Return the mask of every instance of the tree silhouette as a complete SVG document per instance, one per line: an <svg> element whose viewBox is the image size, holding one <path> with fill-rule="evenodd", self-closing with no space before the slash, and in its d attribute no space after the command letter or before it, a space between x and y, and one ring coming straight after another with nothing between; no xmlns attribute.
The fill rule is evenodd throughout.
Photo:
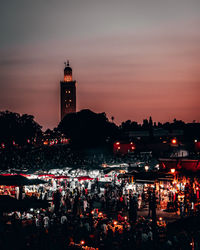
<svg viewBox="0 0 200 250"><path fill-rule="evenodd" d="M67 137L71 139L72 144L81 147L91 147L102 146L109 142L114 141L118 133L118 127L113 123L109 122L107 117L105 113L95 113L90 110L86 109L76 113L67 114L63 119L58 126L58 130L62 133L64 133Z"/></svg>
<svg viewBox="0 0 200 250"><path fill-rule="evenodd" d="M13 145L13 143L21 145L21 146L27 144L28 140L29 142L33 141L42 135L41 126L37 123L34 121L34 117L31 115L24 114L20 116L20 114L7 111L3 112L0 112L0 128L1 126L0 135L0 142L9 145Z"/></svg>
<svg viewBox="0 0 200 250"><path fill-rule="evenodd" d="M141 125L140 125L135 121L132 122L131 120L127 120L127 121L121 123L120 128L122 133L125 132L130 131L139 130L141 129Z"/></svg>

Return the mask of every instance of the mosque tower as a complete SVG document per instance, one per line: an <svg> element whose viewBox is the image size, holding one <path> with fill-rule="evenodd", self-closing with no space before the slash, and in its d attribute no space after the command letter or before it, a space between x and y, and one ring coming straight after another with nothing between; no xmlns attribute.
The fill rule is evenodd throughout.
<svg viewBox="0 0 200 250"><path fill-rule="evenodd" d="M73 81L72 76L72 69L69 64L69 62L68 60L66 64L65 62L64 77L64 81L60 81L60 91L61 109L61 120L63 119L66 114L72 113L76 112L76 81Z"/></svg>

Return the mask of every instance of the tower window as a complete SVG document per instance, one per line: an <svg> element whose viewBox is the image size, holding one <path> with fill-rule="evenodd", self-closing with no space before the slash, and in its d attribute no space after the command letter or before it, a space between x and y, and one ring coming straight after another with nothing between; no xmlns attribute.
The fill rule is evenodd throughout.
<svg viewBox="0 0 200 250"><path fill-rule="evenodd" d="M71 82L72 80L72 76L70 75L65 75L64 77L64 81L67 82Z"/></svg>

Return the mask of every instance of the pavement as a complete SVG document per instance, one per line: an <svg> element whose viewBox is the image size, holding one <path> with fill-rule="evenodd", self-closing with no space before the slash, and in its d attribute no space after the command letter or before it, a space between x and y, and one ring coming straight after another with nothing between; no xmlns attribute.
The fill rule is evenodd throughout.
<svg viewBox="0 0 200 250"><path fill-rule="evenodd" d="M179 219L180 219L180 215L179 215L175 212L167 212L163 210L158 209L157 208L156 213L157 218L162 217L162 219L166 221L166 223L170 223L175 221ZM148 209L141 209L143 210L138 210L138 216L142 216L146 218L148 217Z"/></svg>

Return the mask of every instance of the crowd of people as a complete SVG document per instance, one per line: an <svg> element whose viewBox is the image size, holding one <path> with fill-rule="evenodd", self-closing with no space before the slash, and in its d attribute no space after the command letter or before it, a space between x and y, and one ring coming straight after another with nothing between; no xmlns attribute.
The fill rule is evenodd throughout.
<svg viewBox="0 0 200 250"><path fill-rule="evenodd" d="M141 190L137 188L128 188L128 180L116 180L115 174L111 182L107 183L102 183L96 178L91 178L91 181L81 181L77 178L71 177L70 181L59 179L49 178L46 184L38 186L35 190L31 190L31 199L45 200L49 203L49 207L44 209L31 209L24 211L0 214L0 249L4 250L17 249L29 249L33 250L38 249L76 249L80 248L85 249L107 249L112 247L114 249L164 249L200 249L200 229L197 225L195 231L183 229L172 234L167 228L165 223L156 218L156 206L159 207L163 200L168 202L167 210L172 210L178 213L183 220L185 216L196 216L200 209L195 205L198 197L199 200L199 192L195 187L196 193L192 192L193 189L186 185L184 187L184 191L178 193L175 188L164 187L159 186L159 191L155 189L155 185L147 185L147 190L145 191L144 184ZM54 168L58 168L63 169L68 167L72 169L96 169L104 165L110 165L121 164L125 162L137 166L141 161L146 163L153 159L148 155L130 155L124 156L104 154L98 153L94 154L86 154L82 152L72 151L68 145L62 146L58 145L52 147L46 146L29 150L20 150L16 149L11 151L3 150L0 151L0 158L2 169L16 169L21 170L26 169L36 172L39 170L48 170ZM139 216L138 212L144 209L148 210L147 217ZM23 188L20 197L27 198L27 194ZM13 195L17 197L16 186L13 190ZM177 186L178 184L169 184L173 187Z"/></svg>
<svg viewBox="0 0 200 250"><path fill-rule="evenodd" d="M113 184L106 184L102 190L99 184L96 180L89 191L85 185L78 185L73 189L63 184L63 190L59 188L52 193L52 200L45 196L40 199L49 199L50 205L48 209L31 209L25 212L14 212L1 217L0 226L0 246L2 250L13 249L49 249L74 249L90 247L94 249L109 249L107 248L119 249L191 249L191 243L195 242L195 249L200 249L199 238L196 236L200 233L198 230L193 236L186 231L172 235L168 234L166 227L159 224L153 217L153 209L150 204L150 200L145 201L145 196L142 196L142 202L137 194L132 191L126 192L124 189L124 183L117 186ZM140 202L147 205L152 210L149 217L146 218L138 216L138 205L141 206ZM149 195L153 194L153 190L149 190ZM40 193L45 193L43 189Z"/></svg>
<svg viewBox="0 0 200 250"><path fill-rule="evenodd" d="M96 153L88 153L71 150L71 148L67 145L57 145L55 146L44 146L32 149L19 149L5 150L7 149L0 150L0 154L1 168L3 170L10 168L15 169L31 169L29 170L44 169L60 168L71 167L76 168L80 167L81 168L85 167L90 168L96 168L104 164L118 164L126 162L130 162L145 161L150 160L144 155L138 155L140 156L132 155L127 155L123 156L110 154Z"/></svg>

